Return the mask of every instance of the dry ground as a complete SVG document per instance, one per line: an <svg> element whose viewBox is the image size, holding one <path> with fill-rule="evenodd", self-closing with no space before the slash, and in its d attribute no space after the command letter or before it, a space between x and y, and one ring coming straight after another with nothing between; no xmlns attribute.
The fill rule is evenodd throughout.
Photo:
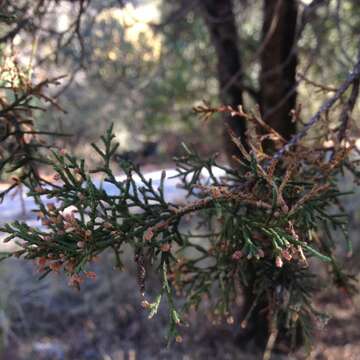
<svg viewBox="0 0 360 360"><path fill-rule="evenodd" d="M184 339L181 344L175 343L168 349L164 340L166 333L166 307L162 308L154 319L148 321L146 312L141 308L135 277L132 268L126 273L113 272L110 254L105 254L101 262L94 267L98 274L96 282L88 281L80 292L68 287L62 275L52 275L41 282L37 281L35 269L32 264L16 260L10 260L0 265L0 326L1 342L0 359L13 360L65 360L180 359L184 360L201 359L262 359L260 355L251 343L245 347L236 343L235 337L239 330L238 321L233 325L212 325L201 311L191 316L191 326L183 329ZM290 357L273 356L273 359L299 359L338 360L342 359L355 360L360 359L360 296L356 296L352 305L338 293L329 289L318 295L318 307L326 311L332 318L324 329L317 331L314 347L309 356L305 356L300 352ZM148 287L150 295L156 293L157 283L152 279Z"/></svg>

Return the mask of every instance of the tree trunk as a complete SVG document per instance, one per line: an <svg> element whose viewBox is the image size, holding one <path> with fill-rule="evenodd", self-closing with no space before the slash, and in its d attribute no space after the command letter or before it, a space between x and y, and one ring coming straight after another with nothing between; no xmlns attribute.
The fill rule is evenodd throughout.
<svg viewBox="0 0 360 360"><path fill-rule="evenodd" d="M209 31L217 56L217 62L218 76L220 91L220 99L223 105L229 105L235 108L243 103L242 90L242 68L238 45L238 37L233 10L232 0L201 0L202 13ZM245 130L246 128L244 120L239 117L232 117L228 116L225 120L226 123L231 129L241 140L245 145ZM231 140L226 127L224 127L224 147L230 161L232 160L232 155L240 155L239 150Z"/></svg>
<svg viewBox="0 0 360 360"><path fill-rule="evenodd" d="M263 15L264 13L260 60L261 64L260 79L260 85L261 111L264 121L277 131L287 140L296 132L296 125L292 120L290 112L296 105L296 76L297 58L296 47L297 13L297 0L264 0ZM246 333L240 335L240 340L248 340L252 338L261 347L265 346L269 335L268 312L269 305L266 299L262 299L254 309L249 320L249 326ZM290 338L286 333L286 329L280 329L275 345L280 348L290 350ZM251 284L245 295L244 313L247 313L254 301L254 296ZM300 346L303 341L300 328L298 328L295 346ZM266 149L271 151L271 144L265 144Z"/></svg>
<svg viewBox="0 0 360 360"><path fill-rule="evenodd" d="M296 37L297 7L296 0L264 0L263 40L261 45L260 60L261 65L260 80L260 103L261 111L265 121L288 140L295 131L295 125L291 120L290 112L296 105L296 76L297 57L295 49ZM236 107L243 103L242 67L239 49L239 42L233 9L233 4L231 0L201 0L202 13L209 31L217 55L218 77L221 95L220 99L223 104ZM267 306L267 299L262 299L255 308L249 320L247 329L239 335L239 342L247 342L252 339L261 347L265 347L269 334ZM225 121L246 147L245 132L246 128L244 120L238 117L228 117ZM239 151L233 143L225 129L225 149L230 159L232 155L240 156ZM243 313L246 314L254 302L254 294L251 284L246 292ZM284 332L278 335L279 342L288 343Z"/></svg>
<svg viewBox="0 0 360 360"><path fill-rule="evenodd" d="M290 111L296 107L296 77L297 53L295 48L296 44L297 0L264 0L264 5L263 9L264 13L263 28L263 48L261 54L261 72L260 76L261 100L261 109L264 120L282 135L285 139L289 139L294 133L296 129L295 124L291 120Z"/></svg>

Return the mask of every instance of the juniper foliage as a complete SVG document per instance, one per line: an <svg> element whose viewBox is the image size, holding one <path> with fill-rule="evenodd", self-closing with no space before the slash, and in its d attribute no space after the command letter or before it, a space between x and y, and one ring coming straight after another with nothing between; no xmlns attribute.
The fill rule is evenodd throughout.
<svg viewBox="0 0 360 360"><path fill-rule="evenodd" d="M186 322L186 314L190 309L199 307L205 297L210 299L213 319L226 319L231 324L234 320L233 313L235 300L249 288L254 294L254 302L240 324L245 327L257 305L266 302L268 306L270 336L276 337L279 330L289 333L294 342L299 331L309 340L316 323L324 317L314 306L313 299L319 287L319 278L312 264L319 259L335 285L351 294L355 289L353 278L343 270L337 258L337 247L346 244L350 255L351 250L346 231L346 216L339 200L345 194L339 190L339 179L346 166L356 174L356 161L351 160L354 142L340 143L332 148L298 145L281 158L274 158L264 152L261 146L265 139L271 139L276 149L285 144L280 135L264 124L257 114L245 114L242 109L220 108L215 110L206 105L195 110L207 118L217 111L246 116L248 120L266 128L264 134L250 136L248 150L231 134L242 155L235 170L218 163L217 156L204 160L184 145L185 155L176 159L177 175L182 187L187 190L188 198L184 203L169 203L164 190L167 174L163 171L159 188L144 176L139 167L128 161L121 162L121 167L126 176L125 180L120 180L114 176L111 159L118 147L111 127L101 139L101 144L92 144L94 150L101 159L101 165L93 170L87 169L84 161L63 152L53 151L49 161L56 172L55 181L28 178L24 181L37 205L37 211L43 226L35 228L18 221L6 225L0 230L9 234L7 240L20 239L21 249L10 255L35 261L43 277L52 272L63 271L69 279L69 284L78 288L86 278L95 278L96 274L89 270L89 263L106 249L112 249L118 270L124 270L123 259L125 247L131 247L138 272L138 282L144 308L148 309L150 318L157 313L160 303L166 298L169 310L169 338L180 338L181 328ZM146 276L149 267L156 270L162 283L161 291L151 300L147 288ZM104 175L104 179L118 190L114 195L95 185L92 175ZM343 241L330 235L336 228L343 232ZM183 305L179 307L178 296L184 299Z"/></svg>
<svg viewBox="0 0 360 360"><path fill-rule="evenodd" d="M26 68L18 63L14 57L6 56L2 54L2 49L0 49L0 177L11 177L12 183L8 188L0 192L0 201L11 190L20 184L26 178L30 177L34 179L38 178L38 164L46 164L46 160L41 151L52 146L43 136L52 135L63 136L66 134L59 134L52 132L39 131L34 125L34 118L38 112L45 112L48 104L53 105L55 109L63 111L53 98L45 93L46 88L52 85L58 85L61 77L50 79L45 79L34 84L31 78L31 70Z"/></svg>

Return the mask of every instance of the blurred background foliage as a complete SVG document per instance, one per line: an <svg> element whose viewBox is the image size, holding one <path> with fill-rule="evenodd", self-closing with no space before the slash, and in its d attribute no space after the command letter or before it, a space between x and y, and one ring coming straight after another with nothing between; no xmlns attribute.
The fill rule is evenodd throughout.
<svg viewBox="0 0 360 360"><path fill-rule="evenodd" d="M113 122L123 151L141 152L149 143L156 143L157 154L161 161L168 160L179 151L179 144L183 139L196 145L201 152L209 153L221 150L220 134L221 127L213 123L204 128L192 113L191 108L203 99L219 103L216 64L216 54L197 2L156 0L132 1L110 1L93 0L89 2L76 3L65 1L49 2L45 8L16 34L10 43L3 43L2 49L24 64L30 64L35 70L31 77L68 75L61 88L52 89L55 95L60 94L61 105L68 112L66 116L53 111L41 113L38 124L40 130L66 132L74 135L63 144L86 157L88 145ZM308 118L317 108L327 94L313 83L325 84L329 87L344 78L356 59L360 24L360 18L352 15L360 12L360 2L352 0L330 0L322 2L304 27L298 46L298 103L303 105L302 119ZM238 0L234 2L234 11L239 33L239 46L243 65L244 102L249 109L258 103L260 65L257 50L261 44L261 31L263 10L261 1ZM16 17L18 26L37 5L22 0L15 3L11 14L11 2L7 4L7 12ZM299 8L304 11L311 1L299 1ZM81 20L76 18L78 11L82 12ZM4 29L9 24L1 24Z"/></svg>
<svg viewBox="0 0 360 360"><path fill-rule="evenodd" d="M72 139L66 139L66 145L86 156L89 142L95 140L113 121L123 150L137 151L149 142L159 142L158 154L160 158L168 160L178 152L180 142L183 136L191 135L191 141L200 143L198 136L205 131L207 137L212 137L210 129L199 128L198 122L192 113L192 106L203 98L212 99L217 95L217 87L214 60L210 46L208 33L201 20L193 13L189 13L185 18L165 26L159 25L168 12L172 11L172 6L153 1L136 4L130 2L121 8L115 3L113 8L109 2L93 1L82 21L82 39L83 49L75 40L63 48L53 43L53 37L37 35L35 53L40 56L36 59L47 74L68 74L69 83L65 80L66 91L61 91L61 103L68 113L65 117L51 111L41 114L38 125L41 130L54 131L60 130L73 135ZM73 5L65 4L47 15L51 23L56 25L57 29L66 29L70 20ZM14 39L20 47L30 45L28 36L19 36Z"/></svg>

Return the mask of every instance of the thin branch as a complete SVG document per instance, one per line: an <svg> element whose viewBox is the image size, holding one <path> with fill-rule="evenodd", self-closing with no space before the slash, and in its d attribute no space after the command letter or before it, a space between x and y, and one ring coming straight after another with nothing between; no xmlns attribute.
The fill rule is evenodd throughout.
<svg viewBox="0 0 360 360"><path fill-rule="evenodd" d="M305 74L298 72L297 74L299 78L300 78L307 83L313 86L318 88L320 90L328 92L336 92L338 89L334 87L324 85L309 79L309 78L305 76Z"/></svg>
<svg viewBox="0 0 360 360"><path fill-rule="evenodd" d="M340 127L338 135L338 140L340 143L343 139L345 135L348 125L350 114L352 111L356 103L359 93L360 80L358 77L353 83L352 91L349 98L346 103L345 103L342 111L340 117Z"/></svg>
<svg viewBox="0 0 360 360"><path fill-rule="evenodd" d="M352 71L347 78L332 97L326 101L325 101L316 114L312 116L301 131L292 137L292 139L283 147L274 154L273 159L276 160L280 159L290 148L298 143L307 133L309 129L313 126L321 119L321 115L325 112L329 111L331 108L347 90L352 84L360 79L360 58Z"/></svg>

